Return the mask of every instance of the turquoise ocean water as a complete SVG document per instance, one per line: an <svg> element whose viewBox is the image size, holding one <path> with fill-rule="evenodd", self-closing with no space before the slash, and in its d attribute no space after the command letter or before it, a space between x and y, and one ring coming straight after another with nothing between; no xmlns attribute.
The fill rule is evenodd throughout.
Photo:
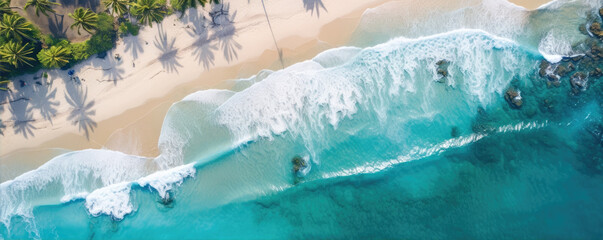
<svg viewBox="0 0 603 240"><path fill-rule="evenodd" d="M597 21L599 2L558 2L529 15L519 35L468 26L423 36L391 37L389 32L368 36L359 29L351 46L329 50L309 60L276 72L265 70L248 79L240 79L233 90L210 90L194 93L172 106L165 119L159 143L161 155L153 159L127 155L109 150L88 150L72 152L56 157L41 167L0 185L0 239L40 238L45 239L358 239L597 239L603 236L603 122L603 85L597 77L589 75L587 87L577 89L570 81L571 76L561 77L558 87L539 75L543 59L553 61L563 55L578 56L602 41L576 32L580 23ZM519 93L524 104L516 109L504 98L510 86ZM574 72L587 71L599 62L592 63L576 62ZM291 160L299 156L304 164L297 173ZM569 64L571 60L552 64L553 68ZM437 71L444 68L445 78Z"/></svg>

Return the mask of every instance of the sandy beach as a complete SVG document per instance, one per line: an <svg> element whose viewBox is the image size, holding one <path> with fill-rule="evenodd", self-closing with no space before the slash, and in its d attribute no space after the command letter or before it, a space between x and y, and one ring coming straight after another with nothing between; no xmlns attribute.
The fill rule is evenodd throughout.
<svg viewBox="0 0 603 240"><path fill-rule="evenodd" d="M48 70L48 79L42 78L42 72L20 76L15 82L23 81L22 86L13 86L13 91L0 99L0 118L6 127L0 139L0 172L13 168L7 159L23 159L27 156L36 156L39 160L17 170L10 170L16 174L35 168L51 158L68 150L77 150L91 148L106 148L126 153L152 157L158 154L157 143L163 119L171 104L196 91L210 88L227 89L232 85L232 79L248 77L263 69L278 69L282 67L262 8L258 1L232 0L222 10L229 13L222 18L232 20L213 27L208 14L209 8L188 11L181 19L178 14L167 17L162 23L143 28L138 36L130 36L119 40L116 48L108 52L106 59L92 58L74 67L75 77L69 76L66 70ZM346 44L365 10L391 1L385 0L330 0L323 2L324 6L316 5L305 5L300 1L293 4L287 1L266 1L266 7L278 46L283 50L283 61L285 66L310 58L324 50ZM510 2L533 10L547 1L543 0L525 1L514 0ZM0 176L0 181L8 180L10 176Z"/></svg>

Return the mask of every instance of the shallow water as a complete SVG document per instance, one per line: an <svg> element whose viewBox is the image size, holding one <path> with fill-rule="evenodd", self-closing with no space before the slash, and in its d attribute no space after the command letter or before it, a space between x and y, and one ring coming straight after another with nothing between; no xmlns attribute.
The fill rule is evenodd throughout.
<svg viewBox="0 0 603 240"><path fill-rule="evenodd" d="M581 42L590 37L574 32L590 12L595 12L599 6L589 1L563 2L562 10L586 12L567 17L566 25L542 24L539 19L556 19L561 8L553 4L532 14L509 6L509 14L526 15L525 21L516 24L530 33L528 37L483 29L494 23L477 26L452 26L417 36L410 30L398 33L399 39L378 40L388 34L356 39L356 46L333 49L281 71L264 71L253 77L239 80L233 90L210 90L194 93L172 106L166 117L159 142L161 155L152 159L103 150L77 151L58 156L39 168L0 185L0 238L84 239L265 238L293 239L322 238L406 238L415 239L470 238L520 239L531 238L589 239L601 237L603 188L601 184L603 169L603 86L597 78L590 76L587 88L576 91L566 76L556 88L539 74L541 61L586 51ZM504 97L510 86L517 90L523 103L521 108L514 108ZM300 156L304 165L297 173L292 158ZM468 18L476 9L466 8L457 13ZM371 14L365 14L359 33L371 20ZM586 65L577 63L577 71L585 71ZM550 35L553 29L566 29L562 33ZM484 0L478 9L493 3ZM439 71L446 68L446 78Z"/></svg>

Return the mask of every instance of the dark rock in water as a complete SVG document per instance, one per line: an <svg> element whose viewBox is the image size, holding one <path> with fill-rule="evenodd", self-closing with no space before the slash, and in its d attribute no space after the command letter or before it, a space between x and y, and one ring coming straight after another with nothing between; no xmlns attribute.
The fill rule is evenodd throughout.
<svg viewBox="0 0 603 240"><path fill-rule="evenodd" d="M548 61L544 60L542 60L540 64L539 70L539 74L541 77L545 77L547 74L547 73L548 68L549 70L550 64Z"/></svg>
<svg viewBox="0 0 603 240"><path fill-rule="evenodd" d="M563 77L567 75L569 71L565 66L561 65L559 65L555 70L555 74L556 74L561 77Z"/></svg>
<svg viewBox="0 0 603 240"><path fill-rule="evenodd" d="M603 72L600 68L596 68L590 72L589 75L590 77L599 78L602 76L603 76Z"/></svg>
<svg viewBox="0 0 603 240"><path fill-rule="evenodd" d="M574 93L578 93L580 91L585 91L588 85L588 80L587 75L581 72L576 72L575 75L574 73L570 79L570 81L571 85L574 92Z"/></svg>
<svg viewBox="0 0 603 240"><path fill-rule="evenodd" d="M305 160L299 156L295 156L292 160L293 165L293 169L295 173L297 173L304 168L307 167L307 164Z"/></svg>
<svg viewBox="0 0 603 240"><path fill-rule="evenodd" d="M519 91L512 87L511 87L506 91L505 96L505 100L509 103L511 107L516 108L521 108L522 104L523 106L523 101Z"/></svg>
<svg viewBox="0 0 603 240"><path fill-rule="evenodd" d="M442 69L438 69L437 72L439 74L443 77L447 77L448 73L447 70Z"/></svg>
<svg viewBox="0 0 603 240"><path fill-rule="evenodd" d="M558 82L559 80L559 76L558 76L554 74L549 74L546 76L549 81L554 82Z"/></svg>
<svg viewBox="0 0 603 240"><path fill-rule="evenodd" d="M169 194L171 193L167 193L166 197L165 198L161 198L159 202L161 204L165 207L168 208L173 208L175 203L174 201L175 199Z"/></svg>
<svg viewBox="0 0 603 240"><path fill-rule="evenodd" d="M603 17L603 8L600 8L599 10L599 14L602 19Z"/></svg>
<svg viewBox="0 0 603 240"><path fill-rule="evenodd" d="M572 56L572 61L577 63L578 62L585 56L583 55L578 55L573 57Z"/></svg>
<svg viewBox="0 0 603 240"><path fill-rule="evenodd" d="M585 35L589 36L589 34L586 28L586 24L581 24L579 27L580 34L581 33Z"/></svg>
<svg viewBox="0 0 603 240"><path fill-rule="evenodd" d="M568 71L570 72L575 70L575 67L573 63L569 63L567 66Z"/></svg>
<svg viewBox="0 0 603 240"><path fill-rule="evenodd" d="M594 35L600 38L603 37L603 31L601 29L601 24L597 22L593 22L589 28L589 31Z"/></svg>
<svg viewBox="0 0 603 240"><path fill-rule="evenodd" d="M308 172L304 172L304 170L310 167L308 164L308 160L307 158L305 159L299 156L295 156L291 161L293 165L293 175L294 179L293 183L296 184L302 181L304 177L304 175Z"/></svg>
<svg viewBox="0 0 603 240"><path fill-rule="evenodd" d="M454 126L453 128L452 126L451 133L451 137L456 138L460 136L460 132L458 128L459 127Z"/></svg>
<svg viewBox="0 0 603 240"><path fill-rule="evenodd" d="M447 60L443 59L436 62L437 68L437 74L441 76L442 78L446 78L448 75L448 67L450 63Z"/></svg>

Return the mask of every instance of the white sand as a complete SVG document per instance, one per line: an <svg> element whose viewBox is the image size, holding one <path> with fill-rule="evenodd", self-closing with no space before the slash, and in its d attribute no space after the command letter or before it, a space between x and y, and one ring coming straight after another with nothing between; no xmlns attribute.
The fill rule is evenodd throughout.
<svg viewBox="0 0 603 240"><path fill-rule="evenodd" d="M213 64L208 60L210 70L248 62L266 55L277 61L275 48L260 1L233 0L225 2L230 3L230 13L234 23L230 26L211 27L209 21L200 20L204 16L209 19L208 8L190 11L180 20L178 13L168 17L162 23L143 28L137 37L130 36L119 40L115 49L109 52L105 59L92 58L74 67L75 75L84 81L81 85L72 81L65 70L49 70L48 86L43 78L35 79L41 72L15 78L27 82L26 87L15 86L12 96L2 101L27 98L32 100L22 100L9 104L3 104L0 117L5 126L4 136L0 137L0 156L23 148L35 148L54 139L69 135L77 135L79 140L65 145L58 143L49 146L76 149L105 146L105 142L95 142L100 133L105 140L112 132L98 132L96 124L142 105L149 100L162 98L181 85L194 82L198 89L229 87L222 83L225 79L198 78L205 70L202 59L210 59L214 56ZM309 42L317 40L321 27L353 12L381 3L386 0L329 0L324 2L325 9L319 6L320 18L315 11L307 10L302 1L287 0L283 1L265 1L275 35L282 48L295 49ZM233 76L246 77L252 73L243 69ZM224 44L234 51L229 54L224 49ZM119 123L124 127L135 119ZM34 102L43 104L42 111ZM113 57L117 54L122 57L119 61ZM90 141L86 139L85 132L89 133ZM148 109L139 116L152 111ZM49 118L43 117L44 110Z"/></svg>

